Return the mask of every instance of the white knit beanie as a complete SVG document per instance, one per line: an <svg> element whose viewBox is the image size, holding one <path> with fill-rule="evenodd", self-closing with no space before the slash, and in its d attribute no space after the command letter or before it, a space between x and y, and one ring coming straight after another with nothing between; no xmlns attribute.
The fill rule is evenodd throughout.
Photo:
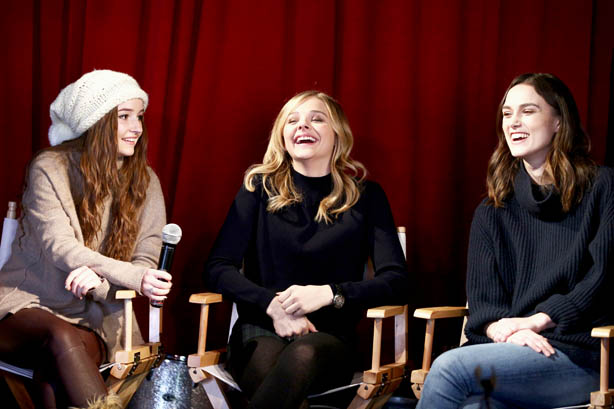
<svg viewBox="0 0 614 409"><path fill-rule="evenodd" d="M84 75L75 82L69 85L62 90L50 107L51 125L48 132L50 144L54 146L66 141L78 138L105 115L119 104L135 98L140 98L143 102L145 110L148 104L148 95L140 87L135 79L126 74L109 70L95 70Z"/></svg>

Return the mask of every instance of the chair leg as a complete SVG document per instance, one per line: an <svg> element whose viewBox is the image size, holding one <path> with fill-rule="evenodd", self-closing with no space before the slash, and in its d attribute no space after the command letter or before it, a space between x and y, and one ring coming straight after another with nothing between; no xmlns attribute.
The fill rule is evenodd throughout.
<svg viewBox="0 0 614 409"><path fill-rule="evenodd" d="M230 409L228 401L223 389L222 384L217 378L208 375L207 379L203 380L201 383L210 402L213 407L217 409Z"/></svg>
<svg viewBox="0 0 614 409"><path fill-rule="evenodd" d="M371 399L366 399L366 400L361 397L357 395L356 395L348 407L348 409L368 409Z"/></svg>
<svg viewBox="0 0 614 409"><path fill-rule="evenodd" d="M381 395L378 397L373 399L373 403L371 407L369 408L374 409L378 409L383 408L392 395L392 393L387 393L389 394Z"/></svg>
<svg viewBox="0 0 614 409"><path fill-rule="evenodd" d="M117 394L120 398L122 403L122 407L127 407L130 401L147 375L148 371L143 372L123 379L108 381L107 384L108 391ZM114 377L109 377L110 380Z"/></svg>
<svg viewBox="0 0 614 409"><path fill-rule="evenodd" d="M348 407L348 409L377 409L382 408L392 395L392 392L387 394L378 396L366 399L363 398L358 395L356 395Z"/></svg>
<svg viewBox="0 0 614 409"><path fill-rule="evenodd" d="M24 383L22 378L13 374L8 372L0 371L0 373L4 378L16 401L21 409L34 409L35 407L27 389Z"/></svg>

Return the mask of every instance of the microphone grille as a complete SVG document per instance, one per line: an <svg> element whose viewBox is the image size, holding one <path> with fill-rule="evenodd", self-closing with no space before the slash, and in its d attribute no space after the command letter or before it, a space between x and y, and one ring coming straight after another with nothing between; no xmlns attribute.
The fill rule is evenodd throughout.
<svg viewBox="0 0 614 409"><path fill-rule="evenodd" d="M163 242L175 245L180 241L182 234L182 229L176 224L172 223L164 226L162 230L162 240Z"/></svg>

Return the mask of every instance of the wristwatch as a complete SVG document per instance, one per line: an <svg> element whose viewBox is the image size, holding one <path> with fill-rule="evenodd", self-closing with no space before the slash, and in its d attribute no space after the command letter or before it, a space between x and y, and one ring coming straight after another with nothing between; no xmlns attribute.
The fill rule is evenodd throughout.
<svg viewBox="0 0 614 409"><path fill-rule="evenodd" d="M340 285L336 284L331 284L331 287L333 291L333 301L332 303L335 308L339 309L343 307L345 303L345 298L342 292Z"/></svg>

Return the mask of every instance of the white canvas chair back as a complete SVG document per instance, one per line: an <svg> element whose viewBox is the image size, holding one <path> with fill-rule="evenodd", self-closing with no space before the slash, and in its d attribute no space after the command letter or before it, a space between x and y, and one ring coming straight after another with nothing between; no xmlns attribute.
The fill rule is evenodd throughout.
<svg viewBox="0 0 614 409"><path fill-rule="evenodd" d="M2 231L2 235L0 241L0 270L9 258L11 254L11 247L15 237L17 229L18 223L16 216L16 210L17 206L16 202L9 202L8 210L7 215L4 219Z"/></svg>
<svg viewBox="0 0 614 409"><path fill-rule="evenodd" d="M217 364L201 367L204 371L235 389L241 391L239 386L226 369L224 363ZM218 408L228 408L225 398L217 385L211 382L203 382L202 384L205 389L210 400L214 407ZM357 386L362 382L362 378L363 372L356 372L350 384L310 396L307 398L314 398L334 393L346 389ZM238 315L236 303L233 303L229 329L228 332L228 343L230 340L232 330L238 318ZM406 231L404 227L399 227L397 232L404 256L406 259ZM363 279L372 279L375 272L370 258L365 266Z"/></svg>

